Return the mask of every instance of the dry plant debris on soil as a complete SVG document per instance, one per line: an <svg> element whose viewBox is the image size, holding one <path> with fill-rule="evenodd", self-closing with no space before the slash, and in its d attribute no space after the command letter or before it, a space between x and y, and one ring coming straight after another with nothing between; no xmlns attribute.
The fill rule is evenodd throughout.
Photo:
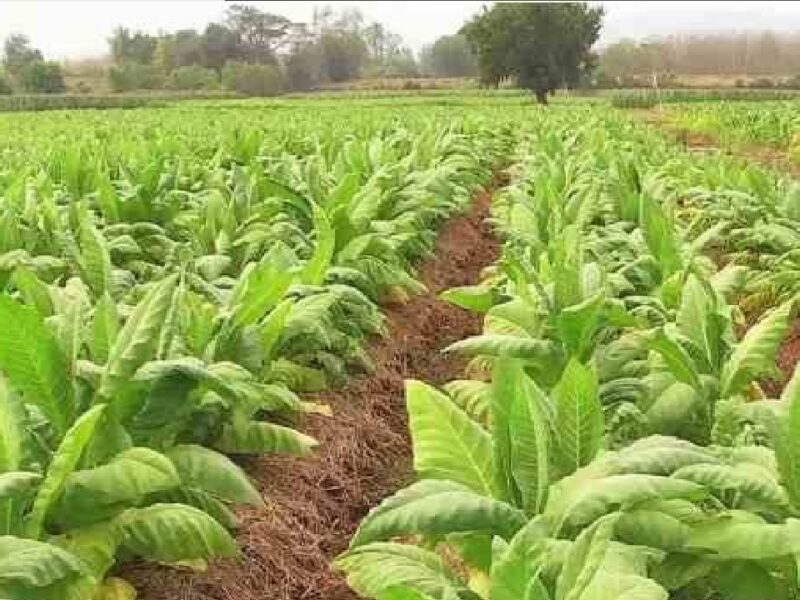
<svg viewBox="0 0 800 600"><path fill-rule="evenodd" d="M368 510L411 479L411 457L404 403L404 379L415 378L438 384L458 377L466 366L463 359L440 353L447 345L481 331L481 317L440 300L437 295L447 288L479 282L481 270L498 259L499 247L484 219L488 216L492 191L496 184L476 195L470 213L450 220L440 232L433 257L421 266L419 278L429 290L404 304L387 307L389 335L374 342L369 350L377 369L370 377L355 380L343 389L316 394L312 400L330 405L334 417L309 416L303 429L320 441L320 447L308 458L265 456L249 460L245 466L267 502L266 510L244 510L239 513L242 524L237 537L243 553L242 561L216 563L203 573L134 564L126 568L124 576L136 586L143 600L341 600L356 598L339 575L330 571L329 561L346 548L349 539Z"/></svg>

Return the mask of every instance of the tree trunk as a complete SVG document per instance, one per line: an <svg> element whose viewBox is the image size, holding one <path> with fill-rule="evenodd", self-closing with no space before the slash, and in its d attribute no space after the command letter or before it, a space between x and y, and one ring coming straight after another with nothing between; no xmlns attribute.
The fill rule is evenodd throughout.
<svg viewBox="0 0 800 600"><path fill-rule="evenodd" d="M542 105L548 105L548 94L547 90L537 89L535 92L535 96L538 103Z"/></svg>

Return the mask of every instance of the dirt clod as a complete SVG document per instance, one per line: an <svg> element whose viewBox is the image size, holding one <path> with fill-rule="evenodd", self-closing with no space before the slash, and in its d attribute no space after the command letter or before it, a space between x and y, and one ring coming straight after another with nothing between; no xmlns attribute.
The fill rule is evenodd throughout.
<svg viewBox="0 0 800 600"><path fill-rule="evenodd" d="M267 501L266 509L243 509L239 514L242 524L237 536L244 557L238 561L219 561L203 573L139 564L126 566L122 575L134 584L143 600L345 600L356 598L340 576L330 571L330 559L345 549L349 539L367 510L410 480L412 471L403 392L405 379L412 378L438 383L461 376L464 360L441 354L441 348L481 330L481 317L438 300L437 294L447 288L478 282L481 269L497 260L500 248L484 220L489 210L490 190L476 195L470 214L452 219L440 232L433 257L420 267L419 277L429 291L387 310L389 334L371 344L370 353L377 367L376 372L343 388L315 395L311 400L327 403L334 410L334 417L309 416L301 429L320 440L320 448L309 458L266 456L250 459L244 465Z"/></svg>

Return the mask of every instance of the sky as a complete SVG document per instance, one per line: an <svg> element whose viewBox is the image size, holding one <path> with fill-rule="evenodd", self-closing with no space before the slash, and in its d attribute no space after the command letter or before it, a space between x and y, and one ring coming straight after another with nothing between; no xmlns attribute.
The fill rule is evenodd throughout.
<svg viewBox="0 0 800 600"><path fill-rule="evenodd" d="M82 58L104 55L108 51L107 38L118 24L152 33L187 28L202 29L209 21L220 20L226 8L226 2L221 0L0 0L0 40L12 33L25 33L49 59ZM604 45L623 38L638 38L684 32L765 30L800 31L800 2L741 1L737 2L689 1L679 2L611 1L590 3L604 5L606 12L600 44ZM244 2L298 21L310 20L314 5L330 4L335 7L353 6L360 9L368 21L379 21L404 38L406 44L416 51L440 36L455 32L465 20L478 11L485 2L424 1L339 1L323 2L279 1Z"/></svg>

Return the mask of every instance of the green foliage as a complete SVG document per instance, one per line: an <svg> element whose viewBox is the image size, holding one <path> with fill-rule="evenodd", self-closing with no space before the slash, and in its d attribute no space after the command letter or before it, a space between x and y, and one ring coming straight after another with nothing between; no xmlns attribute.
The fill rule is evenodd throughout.
<svg viewBox="0 0 800 600"><path fill-rule="evenodd" d="M272 96L279 95L283 90L284 85L282 74L278 67L271 65L254 65L243 63L228 62L223 68L221 77L223 86L228 89L247 96Z"/></svg>
<svg viewBox="0 0 800 600"><path fill-rule="evenodd" d="M21 88L26 92L31 93L42 93L46 94L63 93L66 89L60 64L56 62L50 62L38 61L30 64L24 67L19 76Z"/></svg>
<svg viewBox="0 0 800 600"><path fill-rule="evenodd" d="M212 69L209 69L196 65L182 67L176 68L171 74L167 85L172 89L181 90L202 90L217 89L219 86L219 78L217 72Z"/></svg>
<svg viewBox="0 0 800 600"><path fill-rule="evenodd" d="M477 58L482 81L496 86L503 78L514 77L521 87L534 91L539 102L546 103L548 95L563 84L573 88L592 65L590 49L598 37L603 11L598 8L589 8L585 3L545 4L524 4L502 3L478 14L461 29Z"/></svg>

